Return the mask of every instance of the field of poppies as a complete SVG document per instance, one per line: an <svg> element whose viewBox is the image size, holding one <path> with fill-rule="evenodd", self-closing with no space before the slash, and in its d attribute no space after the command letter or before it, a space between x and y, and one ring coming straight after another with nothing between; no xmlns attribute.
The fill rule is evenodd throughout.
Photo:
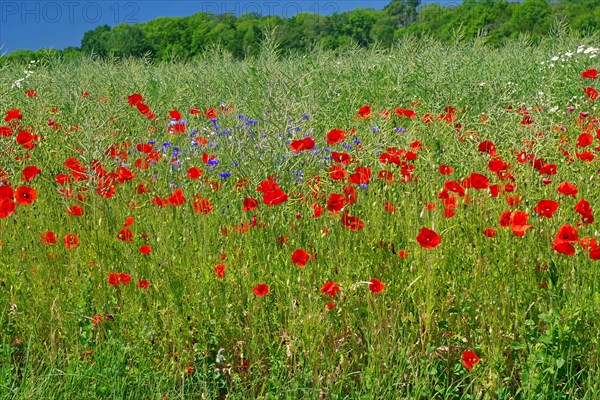
<svg viewBox="0 0 600 400"><path fill-rule="evenodd" d="M260 56L237 62L217 49L190 63L154 63L149 60L89 60L73 63L50 58L25 65L5 65L0 72L0 145L0 398L204 398L593 399L600 389L600 255L598 222L600 207L600 124L597 39L559 36L534 45L525 38L499 49L486 48L479 41L449 45L426 39L407 39L391 51L348 49L336 54L318 50L308 55L282 56L267 42Z"/></svg>

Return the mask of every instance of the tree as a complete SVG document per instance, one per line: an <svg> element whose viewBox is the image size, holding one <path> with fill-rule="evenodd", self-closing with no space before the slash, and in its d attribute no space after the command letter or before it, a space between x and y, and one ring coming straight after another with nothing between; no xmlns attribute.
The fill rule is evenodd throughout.
<svg viewBox="0 0 600 400"><path fill-rule="evenodd" d="M552 23L551 10L548 0L524 0L523 3L518 4L511 18L511 27L514 33L531 32L538 35L547 33Z"/></svg>
<svg viewBox="0 0 600 400"><path fill-rule="evenodd" d="M151 52L152 47L143 30L139 25L133 25L121 24L113 28L112 28L106 42L106 50L112 55L120 57L142 57L146 52Z"/></svg>
<svg viewBox="0 0 600 400"><path fill-rule="evenodd" d="M420 0L392 0L384 9L388 16L392 18L396 23L396 28L405 28L411 23L415 21L417 16L417 9L421 2Z"/></svg>
<svg viewBox="0 0 600 400"><path fill-rule="evenodd" d="M89 53L93 52L97 54L102 56L106 56L108 52L107 49L107 41L110 35L111 28L107 25L102 25L93 30L85 32L81 44L81 48L84 53Z"/></svg>

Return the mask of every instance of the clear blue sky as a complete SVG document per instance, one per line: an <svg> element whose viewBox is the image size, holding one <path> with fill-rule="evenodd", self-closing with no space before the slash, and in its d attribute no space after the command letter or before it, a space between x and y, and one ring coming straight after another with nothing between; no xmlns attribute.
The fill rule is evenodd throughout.
<svg viewBox="0 0 600 400"><path fill-rule="evenodd" d="M390 0L339 1L315 0L310 1L302 0L267 0L245 1L219 0L206 1L182 0L102 0L98 1L76 0L0 0L0 46L4 45L3 51L10 52L20 49L37 50L43 48L62 49L69 46L79 46L84 33L104 24L112 26L122 23L144 22L162 16L187 16L198 12L231 13L238 15L243 13L254 12L264 15L276 15L290 17L300 12L310 12L328 15L363 7L382 9ZM434 2L445 5L458 5L461 0L426 0L421 3Z"/></svg>

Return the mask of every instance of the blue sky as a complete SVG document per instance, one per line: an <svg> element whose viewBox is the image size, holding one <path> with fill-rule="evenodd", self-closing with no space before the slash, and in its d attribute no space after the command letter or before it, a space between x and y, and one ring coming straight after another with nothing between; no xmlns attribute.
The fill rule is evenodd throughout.
<svg viewBox="0 0 600 400"><path fill-rule="evenodd" d="M263 15L277 15L290 17L299 12L314 12L324 15L328 15L363 7L382 9L390 0L347 1L307 0L267 0L245 1L219 0L206 1L182 0L106 0L95 1L79 0L0 0L0 46L4 45L2 52L10 52L20 49L37 50L43 48L51 48L62 49L69 46L79 46L84 33L104 24L112 26L122 23L132 23L143 22L162 16L187 16L198 12L231 13L240 14L248 12L257 12ZM434 2L445 5L459 4L461 0L426 0L421 3Z"/></svg>

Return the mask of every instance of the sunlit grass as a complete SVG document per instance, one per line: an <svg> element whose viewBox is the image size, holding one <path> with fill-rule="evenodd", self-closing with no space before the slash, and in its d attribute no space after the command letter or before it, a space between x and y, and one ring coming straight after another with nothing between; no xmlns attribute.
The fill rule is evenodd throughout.
<svg viewBox="0 0 600 400"><path fill-rule="evenodd" d="M524 40L493 51L477 42L447 46L434 41L406 40L391 51L349 49L339 54L321 52L281 59L268 44L259 57L237 62L216 51L199 62L180 64L85 60L76 64L42 59L19 89L10 87L22 76L23 66L2 67L0 113L19 108L22 114L21 129L28 126L41 137L29 153L11 137L2 137L2 168L11 187L30 185L39 197L0 222L0 391L10 398L256 398L594 398L598 381L599 267L578 244L572 257L553 251L552 242L563 223L579 227L579 237L598 237L598 222L579 226L575 205L584 197L596 213L600 199L598 161L567 160L560 147L574 157L578 136L587 129L596 136L598 108L582 91L598 82L581 78L581 72L598 66L598 59L576 49L587 42L566 37L531 46ZM454 217L447 218L439 195L448 179L459 181L475 172L486 175L493 184L514 184L515 190L492 198L489 190L466 189L466 197L458 197ZM359 165L372 168L368 186L330 179L331 151L346 152L353 160L346 168L351 175ZM97 160L108 174L127 166L136 176L117 185L114 197L105 199L96 192L100 172ZM388 148L411 150L417 154L410 180L404 183L400 167L378 161ZM487 168L491 157L477 149L483 140L491 140L515 179L503 181ZM78 157L91 178L61 186L55 181L69 157ZM516 210L528 212L530 227L522 238L500 225L501 213ZM280 204L267 206L256 188L271 175L290 199ZM517 154L523 150L558 166L548 185L531 163L518 163ZM354 187L357 201L338 213L326 210L331 193L343 194L346 186ZM147 157L135 145L152 141L162 160L146 169L136 168L136 160ZM441 235L440 246L424 250L415 239L424 226ZM551 219L539 217L532 209L542 199L555 199L561 206ZM180 136L167 133L170 110L179 110L188 124ZM150 120L128 104L127 96L139 92L157 118ZM317 148L297 153L290 150L290 140L313 136ZM354 130L342 144L328 145L326 135L331 129ZM167 199L179 188L186 200L182 205L158 207L156 197ZM573 198L556 192L562 181L574 182L580 192ZM21 182L21 170L33 164L43 171L29 183ZM220 110L216 122L189 111L191 107ZM462 353L471 350L481 359L470 371L462 362ZM310 257L301 269L291 261L296 249L304 249ZM355 232L343 225L344 215L362 220L364 228ZM109 285L110 273L130 275L129 285ZM53 231L59 241L50 247L40 241L41 233ZM63 239L68 234L78 235L80 247L66 249ZM321 288L331 280L341 289L331 298ZM211 212L195 212L194 201L209 200ZM394 108L414 109L417 118L397 117ZM244 198L258 199L257 210L242 211ZM132 243L117 240L122 228L133 231ZM204 171L200 179L190 179L186 172L194 165ZM519 107L529 110L534 124L523 125ZM386 285L378 294L369 290L373 277ZM364 104L373 110L368 119L355 117ZM259 298L252 289L266 283L270 293ZM569 52L573 54L550 68L547 61ZM382 169L393 171L395 181L377 178ZM67 215L67 207L82 206L83 216ZM453 175L440 175L439 165L453 166ZM520 203L511 207L505 196L520 196ZM220 163L204 163L203 154L216 156ZM498 236L489 239L481 232L494 227ZM452 123L439 119L454 107ZM119 159L111 159L106 150L119 143L114 153ZM58 192L65 188L74 190L71 199ZM325 210L314 219L314 202ZM192 145L199 136L207 138L207 144ZM147 289L138 287L139 278L151 283ZM224 264L224 275L218 278L215 267ZM598 139L588 148L597 156ZM143 245L151 246L149 255L139 251ZM141 183L150 193L138 194ZM377 116L388 109L392 117ZM431 124L421 119L431 113ZM36 97L23 94L33 88Z"/></svg>

